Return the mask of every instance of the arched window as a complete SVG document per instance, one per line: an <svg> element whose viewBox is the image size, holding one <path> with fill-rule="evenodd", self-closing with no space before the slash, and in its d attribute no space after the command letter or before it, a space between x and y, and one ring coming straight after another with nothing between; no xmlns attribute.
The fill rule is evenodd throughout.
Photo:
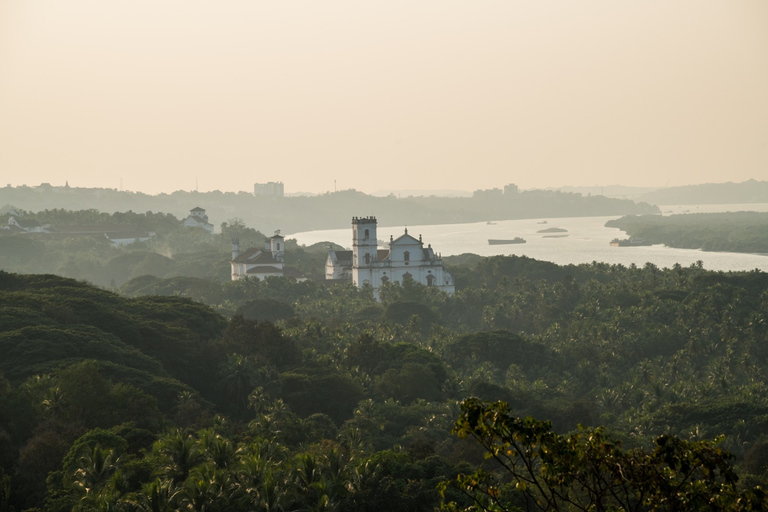
<svg viewBox="0 0 768 512"><path fill-rule="evenodd" d="M410 260L410 255L409 251L405 251L404 254L404 260L407 264Z"/></svg>
<svg viewBox="0 0 768 512"><path fill-rule="evenodd" d="M403 276L403 282L410 281L412 281L413 277L412 276L409 272L406 272Z"/></svg>
<svg viewBox="0 0 768 512"><path fill-rule="evenodd" d="M280 243L277 243L276 246L276 250L279 251L280 251Z"/></svg>
<svg viewBox="0 0 768 512"><path fill-rule="evenodd" d="M365 256L365 262L366 264L370 264L371 260L371 258L370 254L366 253Z"/></svg>
<svg viewBox="0 0 768 512"><path fill-rule="evenodd" d="M364 239L367 240L368 240L370 235L369 236L369 231L367 228L364 233Z"/></svg>
<svg viewBox="0 0 768 512"><path fill-rule="evenodd" d="M429 274L426 278L427 282L427 286L434 286L435 281L436 279L434 275Z"/></svg>
<svg viewBox="0 0 768 512"><path fill-rule="evenodd" d="M381 278L381 283L383 284L387 284L389 282L389 278L385 275L384 274Z"/></svg>

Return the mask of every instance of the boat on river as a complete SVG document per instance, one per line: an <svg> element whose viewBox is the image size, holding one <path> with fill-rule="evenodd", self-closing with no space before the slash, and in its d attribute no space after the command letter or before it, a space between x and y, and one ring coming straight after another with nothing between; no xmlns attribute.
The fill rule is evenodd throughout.
<svg viewBox="0 0 768 512"><path fill-rule="evenodd" d="M488 244L491 245L520 244L526 243L526 240L520 237L516 237L513 239L488 239Z"/></svg>
<svg viewBox="0 0 768 512"><path fill-rule="evenodd" d="M646 240L634 239L622 239L614 238L610 243L611 246L620 247L628 247L651 246L652 242Z"/></svg>

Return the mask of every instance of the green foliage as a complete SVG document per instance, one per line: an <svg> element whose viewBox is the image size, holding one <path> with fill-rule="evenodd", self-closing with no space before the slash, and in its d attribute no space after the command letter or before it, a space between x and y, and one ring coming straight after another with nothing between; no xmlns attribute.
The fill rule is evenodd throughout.
<svg viewBox="0 0 768 512"><path fill-rule="evenodd" d="M238 315L232 318L222 335L221 344L228 353L235 353L255 357L259 365L267 365L282 369L295 365L300 362L301 355L294 341L283 336L281 331L269 322L259 322L248 320Z"/></svg>
<svg viewBox="0 0 768 512"><path fill-rule="evenodd" d="M667 245L673 247L717 251L763 253L768 252L768 214L753 212L734 212L730 213L707 213L660 216L655 215L627 216L607 222L606 226L620 228L633 237Z"/></svg>
<svg viewBox="0 0 768 512"><path fill-rule="evenodd" d="M362 387L349 376L335 371L331 368L320 368L314 369L301 368L280 375L281 394L286 403L298 414L303 417L318 413L325 414L338 424L351 417L356 404L364 397Z"/></svg>
<svg viewBox="0 0 768 512"><path fill-rule="evenodd" d="M236 310L235 315L239 315L249 320L274 323L280 320L284 320L295 316L295 311L291 304L282 301L271 299L254 299L256 300L247 301Z"/></svg>
<svg viewBox="0 0 768 512"><path fill-rule="evenodd" d="M483 448L487 457L495 462L492 472L481 469L470 475L459 475L455 480L442 484L443 491L452 484L472 500L471 510L507 510L514 508L549 510L571 507L581 510L635 510L639 508L655 510L761 510L765 494L759 487L742 491L737 486L737 477L730 463L732 456L718 447L716 442L688 441L664 435L657 438L651 451L627 450L600 429L583 429L565 436L553 433L550 422L514 417L504 402L489 403L471 399L462 403L461 414L453 430L460 438L473 437ZM444 509L458 510L456 503L445 503Z"/></svg>

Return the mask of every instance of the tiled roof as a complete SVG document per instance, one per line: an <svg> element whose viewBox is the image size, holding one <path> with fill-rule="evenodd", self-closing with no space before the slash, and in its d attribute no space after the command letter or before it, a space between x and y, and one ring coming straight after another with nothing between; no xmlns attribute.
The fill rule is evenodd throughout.
<svg viewBox="0 0 768 512"><path fill-rule="evenodd" d="M273 266L260 265L260 266L252 268L247 270L247 274L276 274L283 275L283 270Z"/></svg>
<svg viewBox="0 0 768 512"><path fill-rule="evenodd" d="M131 239L148 238L152 237L145 231L123 231L121 232L109 232L105 233L107 237L111 240L120 239Z"/></svg>
<svg viewBox="0 0 768 512"><path fill-rule="evenodd" d="M255 248L250 248L239 254L238 257L231 261L234 263L259 264L265 264L274 263L275 261L271 251Z"/></svg>
<svg viewBox="0 0 768 512"><path fill-rule="evenodd" d="M19 226L23 228L28 228L40 226L40 223L33 219L15 219L15 221L18 225Z"/></svg>
<svg viewBox="0 0 768 512"><path fill-rule="evenodd" d="M352 258L353 252L350 250L343 250L339 251L333 251L337 262L342 265L346 265L351 266L352 262Z"/></svg>

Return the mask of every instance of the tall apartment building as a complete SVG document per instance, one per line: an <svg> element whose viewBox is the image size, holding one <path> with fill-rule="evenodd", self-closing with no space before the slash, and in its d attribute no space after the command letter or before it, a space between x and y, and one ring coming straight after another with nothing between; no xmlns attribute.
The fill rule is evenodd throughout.
<svg viewBox="0 0 768 512"><path fill-rule="evenodd" d="M284 184L281 182L270 182L266 183L258 183L254 184L254 196L284 197Z"/></svg>

